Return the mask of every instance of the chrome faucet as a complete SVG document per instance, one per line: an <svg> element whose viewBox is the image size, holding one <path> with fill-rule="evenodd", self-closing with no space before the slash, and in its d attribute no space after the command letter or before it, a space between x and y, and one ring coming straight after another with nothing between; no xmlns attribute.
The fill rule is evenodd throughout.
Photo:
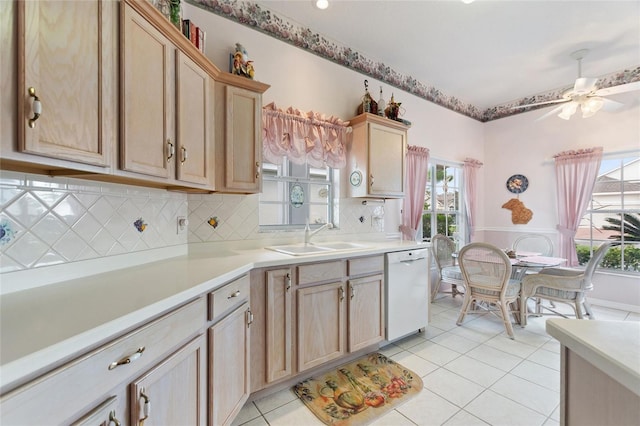
<svg viewBox="0 0 640 426"><path fill-rule="evenodd" d="M310 226L308 221L307 221L305 229L304 240L305 245L306 245L310 244L311 240L312 237L316 234L325 229L330 229L334 228L332 223L326 223L317 229L313 231L311 231Z"/></svg>

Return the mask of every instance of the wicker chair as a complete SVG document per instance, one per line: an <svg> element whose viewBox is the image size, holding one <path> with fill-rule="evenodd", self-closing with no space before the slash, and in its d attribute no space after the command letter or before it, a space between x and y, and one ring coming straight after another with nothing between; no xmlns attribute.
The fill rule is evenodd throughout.
<svg viewBox="0 0 640 426"><path fill-rule="evenodd" d="M529 252L539 253L542 256L553 256L553 243L549 237L541 234L524 234L517 238L514 242L512 246L513 251Z"/></svg>
<svg viewBox="0 0 640 426"><path fill-rule="evenodd" d="M517 312L517 302L520 291L520 282L510 278L512 270L511 262L503 250L490 244L484 243L471 243L462 248L458 256L458 260L464 280L466 292L458 320L456 325L461 325L466 315L475 302L478 306L486 306L494 313L496 309L490 309L494 305L498 307L498 312L503 321L507 333L510 338L514 339L513 329L509 316L510 311L514 316L514 320L518 321ZM515 307L516 311L511 310L510 307Z"/></svg>
<svg viewBox="0 0 640 426"><path fill-rule="evenodd" d="M580 270L565 268L545 268L540 273L525 276L522 282L522 291L520 305L520 309L522 313L521 326L526 326L527 318L527 300L532 297L548 300L552 302L561 302L566 303L573 307L576 318L583 319L582 306L591 320L595 318L586 298L586 292L593 289L592 279L593 273L612 244L606 241L595 252L584 270ZM565 316L548 307L537 304L537 307L541 307L557 315ZM536 314L541 314L536 308Z"/></svg>
<svg viewBox="0 0 640 426"><path fill-rule="evenodd" d="M463 293L459 291L457 286L464 287L464 283L460 269L456 264L455 259L452 255L455 250L455 243L448 237L442 234L438 234L432 237L431 242L432 251L438 271L438 277L431 289L431 301L434 301L440 289L441 282L448 282L451 286L451 293L453 297Z"/></svg>

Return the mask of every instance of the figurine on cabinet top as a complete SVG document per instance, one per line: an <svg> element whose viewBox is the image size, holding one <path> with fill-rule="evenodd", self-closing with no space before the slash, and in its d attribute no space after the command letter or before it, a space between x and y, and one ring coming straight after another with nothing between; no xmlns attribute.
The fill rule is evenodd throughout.
<svg viewBox="0 0 640 426"><path fill-rule="evenodd" d="M253 61L248 60L248 55L246 49L240 43L236 43L235 52L230 55L230 72L234 74L243 76L252 79L254 78L255 71L253 65Z"/></svg>
<svg viewBox="0 0 640 426"><path fill-rule="evenodd" d="M392 94L391 98L384 112L385 112L385 116L390 119L398 121L398 116L400 111L400 107L401 103L396 103L394 99L394 95Z"/></svg>

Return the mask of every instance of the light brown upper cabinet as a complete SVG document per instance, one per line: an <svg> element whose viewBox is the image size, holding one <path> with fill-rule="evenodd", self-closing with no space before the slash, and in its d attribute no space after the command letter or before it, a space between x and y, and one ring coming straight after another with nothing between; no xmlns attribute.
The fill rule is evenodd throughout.
<svg viewBox="0 0 640 426"><path fill-rule="evenodd" d="M405 157L407 148L407 131L409 127L402 123L372 114L365 113L351 119L350 123L353 129L351 142L348 146L347 159L347 180L348 196L355 197L404 198Z"/></svg>
<svg viewBox="0 0 640 426"><path fill-rule="evenodd" d="M262 113L262 98L261 94L268 86L256 82L246 81L252 83L253 87L247 88L238 87L230 84L216 82L216 149L215 153L216 165L216 191L235 193L256 193L261 191Z"/></svg>
<svg viewBox="0 0 640 426"><path fill-rule="evenodd" d="M17 127L18 151L48 157L104 167L111 166L111 150L116 140L116 102L117 90L115 50L117 34L114 30L117 6L113 1L87 0L83 1L19 1L14 3L17 16L18 65L17 70L18 83L17 104L18 123ZM38 162L38 157L31 157L30 161Z"/></svg>
<svg viewBox="0 0 640 426"><path fill-rule="evenodd" d="M122 170L165 179L178 185L195 186L210 190L213 186L213 171L210 167L210 149L214 138L209 126L213 116L210 109L211 80L207 72L180 50L155 26L130 5L123 3L121 33L121 131L120 162Z"/></svg>

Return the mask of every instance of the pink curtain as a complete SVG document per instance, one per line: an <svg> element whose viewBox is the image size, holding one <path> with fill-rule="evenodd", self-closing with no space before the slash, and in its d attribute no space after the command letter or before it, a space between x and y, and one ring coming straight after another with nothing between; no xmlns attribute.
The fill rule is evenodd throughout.
<svg viewBox="0 0 640 426"><path fill-rule="evenodd" d="M413 146L408 146L408 151L406 155L405 195L402 213L402 224L399 229L403 234L404 238L408 240L415 240L424 207L429 155L429 149L423 147Z"/></svg>
<svg viewBox="0 0 640 426"><path fill-rule="evenodd" d="M484 164L481 162L471 158L465 158L463 167L464 183L464 202L467 219L467 235L468 241L472 241L475 231L477 207L477 170Z"/></svg>
<svg viewBox="0 0 640 426"><path fill-rule="evenodd" d="M346 143L347 135L350 131L349 123L333 116L327 117L323 114L311 111L306 114L300 110L290 107L285 111L278 109L274 103L263 106L263 156L265 161L276 164L281 164L284 156L297 165L307 163L313 167L322 167L326 165L335 168L343 168L346 164Z"/></svg>
<svg viewBox="0 0 640 426"><path fill-rule="evenodd" d="M577 266L578 262L575 244L575 236L582 217L585 212L592 195L600 165L603 151L602 147L573 151L564 151L554 156L556 177L558 213L558 223L557 228L560 235L560 257L567 258L567 266Z"/></svg>

